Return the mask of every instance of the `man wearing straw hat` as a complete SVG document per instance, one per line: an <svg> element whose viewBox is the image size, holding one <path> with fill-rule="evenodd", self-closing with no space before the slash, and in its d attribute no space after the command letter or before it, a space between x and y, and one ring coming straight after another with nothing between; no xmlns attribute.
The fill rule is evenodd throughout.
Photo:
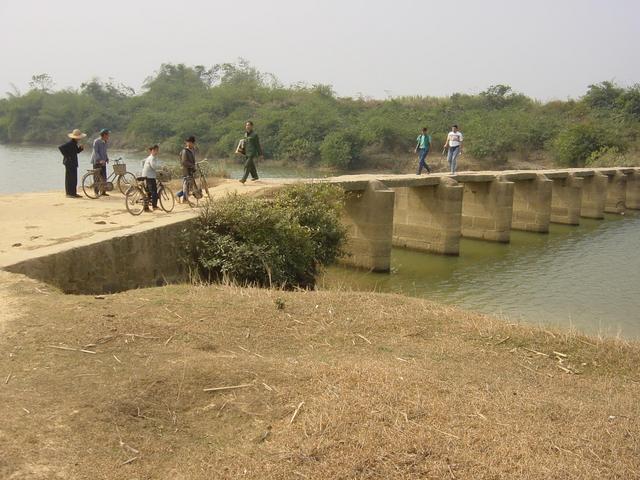
<svg viewBox="0 0 640 480"><path fill-rule="evenodd" d="M84 147L78 143L80 139L84 139L87 135L83 133L79 129L75 129L67 135L70 139L69 141L58 147L63 156L63 163L65 167L65 186L66 196L69 198L77 198L81 196L77 194L77 180L78 158L78 153L82 152Z"/></svg>

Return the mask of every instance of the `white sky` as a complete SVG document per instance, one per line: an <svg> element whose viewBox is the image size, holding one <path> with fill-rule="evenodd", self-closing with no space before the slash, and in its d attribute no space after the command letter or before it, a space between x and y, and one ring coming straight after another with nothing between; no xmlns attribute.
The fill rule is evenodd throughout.
<svg viewBox="0 0 640 480"><path fill-rule="evenodd" d="M98 2L58 0L0 0L0 97L10 90L12 83L24 92L32 75L47 72L53 77L57 88L75 86L93 77L112 78L136 88L164 62L211 65L244 57L260 70L275 74L285 85L300 81L331 84L340 95L364 95L382 98L391 95L446 95L454 92L475 93L495 83L505 83L528 95L545 100L581 96L589 84L612 79L626 86L640 81L640 0L541 0L524 2L500 0L393 0L246 0L242 1L196 0L168 1L105 0Z"/></svg>

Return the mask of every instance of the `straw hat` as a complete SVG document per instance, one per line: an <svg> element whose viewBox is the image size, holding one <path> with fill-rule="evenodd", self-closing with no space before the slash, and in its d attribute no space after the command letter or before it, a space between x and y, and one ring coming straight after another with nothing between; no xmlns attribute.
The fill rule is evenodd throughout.
<svg viewBox="0 0 640 480"><path fill-rule="evenodd" d="M72 139L81 139L86 137L87 136L84 132L83 134L79 129L74 129L70 134L69 132L68 137Z"/></svg>

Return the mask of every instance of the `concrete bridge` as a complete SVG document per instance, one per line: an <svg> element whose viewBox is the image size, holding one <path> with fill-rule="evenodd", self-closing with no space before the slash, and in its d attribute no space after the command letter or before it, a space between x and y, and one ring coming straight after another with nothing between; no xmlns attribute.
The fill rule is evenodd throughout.
<svg viewBox="0 0 640 480"><path fill-rule="evenodd" d="M381 272L389 271L391 248L395 246L448 255L458 255L461 236L498 242L510 242L511 229L547 234L550 223L578 225L581 218L603 219L605 213L622 213L627 209L640 209L640 168L596 168L513 171L463 172L455 175L435 174L426 176L406 175L354 175L332 178L327 181L343 186L347 194L345 221L349 227L349 250L351 254L344 262L354 266Z"/></svg>
<svg viewBox="0 0 640 480"><path fill-rule="evenodd" d="M499 242L509 242L512 229L548 233L550 222L577 225L582 217L602 219L605 212L622 213L626 209L640 209L640 168L571 169L522 171L464 172L458 174L404 175L352 175L304 181L329 182L343 186L346 196L345 223L348 227L350 256L343 261L353 266L380 272L389 271L392 246L448 255L458 255L461 236ZM173 254L182 229L187 228L199 211L180 206L170 215L131 217L124 209L121 196L114 195L100 201L60 199L60 193L39 193L0 197L0 223L5 227L0 243L0 268L17 273L21 273L55 285L69 293L104 293L183 280L187 277ZM211 192L215 198L231 192L259 194L287 183L303 181L294 179L269 179L244 187L236 181L226 180Z"/></svg>

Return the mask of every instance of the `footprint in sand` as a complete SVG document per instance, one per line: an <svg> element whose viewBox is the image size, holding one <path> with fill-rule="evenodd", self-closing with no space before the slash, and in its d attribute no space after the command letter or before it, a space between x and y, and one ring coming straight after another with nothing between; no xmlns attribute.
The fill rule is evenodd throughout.
<svg viewBox="0 0 640 480"><path fill-rule="evenodd" d="M106 225L107 222L105 221L97 221L95 222L94 223L94 224L99 225Z"/></svg>
<svg viewBox="0 0 640 480"><path fill-rule="evenodd" d="M24 229L36 229L40 228L39 226L28 225L24 227L26 228Z"/></svg>

